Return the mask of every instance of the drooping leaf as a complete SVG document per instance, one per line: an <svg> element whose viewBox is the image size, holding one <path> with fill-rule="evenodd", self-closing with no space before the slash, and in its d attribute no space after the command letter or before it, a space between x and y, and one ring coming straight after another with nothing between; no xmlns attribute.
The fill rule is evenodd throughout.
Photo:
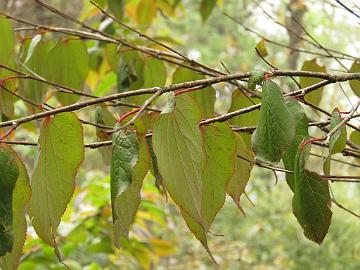
<svg viewBox="0 0 360 270"><path fill-rule="evenodd" d="M214 87L207 87L200 90L184 94L189 95L193 97L196 101L201 111L201 118L207 118L212 116L214 112L214 105L216 97L215 95L216 93ZM174 72L172 78L172 82L173 84L196 80L205 79L203 75L192 70L179 66Z"/></svg>
<svg viewBox="0 0 360 270"><path fill-rule="evenodd" d="M48 66L49 78L51 81L67 87L73 88L79 91L83 90L85 81L89 71L89 58L86 46L84 41L71 39L73 40L60 41L52 48L49 55ZM60 101L62 105L68 105L74 103L80 99L78 95L67 93L62 93L58 92L56 95L58 100Z"/></svg>
<svg viewBox="0 0 360 270"><path fill-rule="evenodd" d="M337 130L334 134L330 136L329 145L329 153L327 157L324 162L323 166L324 174L328 175L330 174L331 166L331 156L334 154L339 153L345 148L346 144L347 134L345 125L342 126L342 127ZM329 129L330 131L334 129L342 120L341 116L339 112L338 108L335 108L332 113Z"/></svg>
<svg viewBox="0 0 360 270"><path fill-rule="evenodd" d="M137 161L132 170L131 175L131 182L129 186L120 194L115 198L114 203L115 216L114 231L115 245L119 248L121 243L122 244L128 239L129 231L132 223L133 223L140 204L141 198L140 192L143 182L143 180L150 167L150 155L148 147L146 141L145 134L138 133L137 138L138 150L137 155Z"/></svg>
<svg viewBox="0 0 360 270"><path fill-rule="evenodd" d="M163 178L159 172L158 163L155 153L153 149L152 143L152 139L148 137L147 141L151 158L151 163L150 170L152 174L155 178L155 184L156 186L162 193L167 194L166 191Z"/></svg>
<svg viewBox="0 0 360 270"><path fill-rule="evenodd" d="M200 12L202 19L203 22L205 22L208 18L214 9L216 5L216 0L202 0L201 3L200 8Z"/></svg>
<svg viewBox="0 0 360 270"><path fill-rule="evenodd" d="M0 40L0 45L1 43L0 50L0 63L6 65L4 64L8 63L10 57L12 56L14 47L15 45L15 41L13 28L11 23L7 18L0 16L0 33L1 31Z"/></svg>
<svg viewBox="0 0 360 270"><path fill-rule="evenodd" d="M287 107L283 96L279 86L271 80L268 80L264 82L262 89L262 101L261 105L260 118L255 131L252 136L252 146L257 158L260 160L271 162L279 162L282 157L289 148L295 136L295 120L294 116Z"/></svg>
<svg viewBox="0 0 360 270"><path fill-rule="evenodd" d="M203 187L201 200L202 204L202 214L208 227L211 225L216 215L223 205L225 200L226 188L234 172L235 163L236 159L237 143L231 128L228 124L223 122L224 123L214 123L201 128L202 132L203 132L205 157L207 162L202 174L202 183Z"/></svg>
<svg viewBox="0 0 360 270"><path fill-rule="evenodd" d="M236 151L237 158L236 158L234 174L233 174L227 187L227 192L232 198L235 203L239 208L242 211L240 204L240 199L241 195L245 193L245 189L249 179L251 171L254 165L250 161L253 161L255 157L252 151L247 148L241 135L237 133L234 133L237 145L237 153ZM244 160L244 158L248 160Z"/></svg>
<svg viewBox="0 0 360 270"><path fill-rule="evenodd" d="M138 145L136 135L134 131L128 131L120 130L113 134L113 147L111 165L110 179L111 185L111 196L113 216L113 223L116 223L117 219L115 208L115 204L116 198L122 194L128 187L132 181L132 171L138 160Z"/></svg>
<svg viewBox="0 0 360 270"><path fill-rule="evenodd" d="M319 244L321 244L328 231L331 221L332 216L331 207L331 202L328 182L322 179L317 173L306 170L305 167L306 160L308 156L308 150L304 149L299 149L295 157L294 176L294 183L293 212L304 231L304 235L309 239Z"/></svg>
<svg viewBox="0 0 360 270"><path fill-rule="evenodd" d="M13 221L13 244L11 253L7 253L4 257L0 258L0 268L6 270L14 270L18 267L26 235L26 227L27 227L25 215L26 207L31 195L31 192L29 178L25 167L23 163L20 158L14 150L5 144L1 144L0 148L10 154L11 158L15 161L18 166L19 170L19 176L16 182L15 187L13 193L12 201Z"/></svg>
<svg viewBox="0 0 360 270"><path fill-rule="evenodd" d="M11 252L13 247L14 240L13 223L13 209L12 205L13 201L13 193L19 174L19 170L18 166L16 162L10 153L5 148L0 148L0 214L0 257L4 256L7 252Z"/></svg>
<svg viewBox="0 0 360 270"><path fill-rule="evenodd" d="M301 70L303 71L322 72L326 72L326 70L325 66L320 66L317 62L315 57L314 59L307 61L304 62L302 67ZM305 100L315 105L319 105L320 102L323 94L323 91L324 87L321 87L316 90L309 93L309 94L305 95ZM318 83L322 81L322 79L318 78L304 77L300 77L300 84L302 88L308 87L314 84Z"/></svg>
<svg viewBox="0 0 360 270"><path fill-rule="evenodd" d="M238 89L234 91L233 90L231 104L229 112L244 108L260 103L261 99L254 97L248 97L241 91ZM260 117L260 110L258 109L245 114L239 115L234 117L230 119L230 124L241 127L256 126ZM251 135L245 133L241 135L248 149L251 149Z"/></svg>
<svg viewBox="0 0 360 270"><path fill-rule="evenodd" d="M136 15L137 21L140 26L146 27L150 25L152 21L156 16L157 8L156 1L154 0L140 0L137 6Z"/></svg>
<svg viewBox="0 0 360 270"><path fill-rule="evenodd" d="M358 80L350 80L349 83L351 88L356 95L360 98L360 81ZM354 61L349 71L353 73L360 72L360 61L358 60L359 61Z"/></svg>
<svg viewBox="0 0 360 270"><path fill-rule="evenodd" d="M225 123L215 123L202 128L204 143L204 148L206 161L206 165L202 173L202 192L199 196L199 200L201 200L201 214L205 222L205 228L183 210L181 212L189 228L200 242L201 242L210 255L211 257L211 254L207 245L206 233L209 229L216 215L220 210L225 202L226 188L234 172L236 153L236 141L229 125Z"/></svg>
<svg viewBox="0 0 360 270"><path fill-rule="evenodd" d="M248 81L248 88L251 90L255 90L256 86L257 85L261 85L264 80L264 72L262 71L257 71L253 72Z"/></svg>
<svg viewBox="0 0 360 270"><path fill-rule="evenodd" d="M117 19L122 20L124 12L125 2L124 0L107 0L110 11L114 14Z"/></svg>
<svg viewBox="0 0 360 270"><path fill-rule="evenodd" d="M200 196L203 190L201 175L205 165L205 156L203 150L203 144L201 134L199 128L199 124L201 115L198 106L192 97L188 95L178 95L175 100L171 100L166 108L159 116L154 126L153 141L153 146L157 159L160 173L163 177L166 188L170 196L178 206L190 216L204 227L206 223L202 216Z"/></svg>
<svg viewBox="0 0 360 270"><path fill-rule="evenodd" d="M293 98L288 98L286 101L286 105L295 117L296 124L295 131L295 136L293 141L290 147L282 159L285 169L292 171L294 170L294 163L297 151L299 146L303 140L305 138L309 135L308 131L309 121L302 106ZM292 191L294 191L294 173L286 173L286 180L288 184Z"/></svg>
<svg viewBox="0 0 360 270"><path fill-rule="evenodd" d="M29 215L32 219L32 224L39 237L47 244L56 247L55 237L56 231L62 216L73 194L75 185L75 178L78 168L82 162L84 157L84 151L83 132L81 124L74 113L65 112L43 120L39 140L39 156L33 173L31 177L31 187L34 195L30 199Z"/></svg>
<svg viewBox="0 0 360 270"><path fill-rule="evenodd" d="M104 106L98 106L95 111L95 123L98 124L110 127L114 127L116 120L108 109ZM105 164L110 165L111 161L112 151L112 146L105 146L99 148L99 152L100 152L105 163ZM96 128L96 134L99 141L107 141L111 140L111 135L105 132L105 130L101 128L97 127Z"/></svg>
<svg viewBox="0 0 360 270"><path fill-rule="evenodd" d="M256 47L255 47L257 51L257 53L259 53L261 57L265 58L269 54L266 47L266 42L263 38L261 41L257 43Z"/></svg>

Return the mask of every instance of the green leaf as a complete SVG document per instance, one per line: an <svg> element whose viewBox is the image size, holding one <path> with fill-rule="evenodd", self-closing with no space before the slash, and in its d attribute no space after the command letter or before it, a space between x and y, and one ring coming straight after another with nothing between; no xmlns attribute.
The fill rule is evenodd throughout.
<svg viewBox="0 0 360 270"><path fill-rule="evenodd" d="M11 80L6 80L3 85L8 91L7 92L4 88L0 88L0 109L1 113L7 117L9 119L13 117L14 113L14 94L12 94L16 91L17 79L9 79ZM8 70L1 68L0 69L0 78L5 78L9 77L14 76L14 73ZM11 59L10 62L5 64L8 67L12 68L16 68L15 64L11 61L15 59Z"/></svg>
<svg viewBox="0 0 360 270"><path fill-rule="evenodd" d="M234 172L236 153L236 141L232 131L229 125L225 123L215 123L202 128L202 130L204 141L204 148L206 161L206 165L202 173L202 193L199 194L201 206L201 214L204 219L206 227L204 229L209 229L216 215L222 207L225 201L226 188ZM192 226L195 221L194 220L187 224L195 236L202 226L200 224L194 227ZM196 236L198 239L202 239L202 233Z"/></svg>
<svg viewBox="0 0 360 270"><path fill-rule="evenodd" d="M292 171L294 170L294 163L295 159L299 146L304 139L309 135L308 131L309 121L302 106L293 98L286 99L286 104L288 108L293 114L295 117L296 124L295 131L295 136L293 141L290 147L282 159L285 169ZM294 173L286 173L286 180L288 184L292 191L294 191Z"/></svg>
<svg viewBox="0 0 360 270"><path fill-rule="evenodd" d="M152 21L156 16L157 8L156 1L152 0L140 0L137 7L136 14L137 21L140 26L142 26L146 27L150 25Z"/></svg>
<svg viewBox="0 0 360 270"><path fill-rule="evenodd" d="M137 162L138 158L138 145L136 136L135 132L131 131L126 131L120 130L113 134L113 147L111 165L110 179L111 185L111 197L113 213L113 223L115 223L117 219L115 209L115 202L116 198L124 192L128 187L131 183L132 179L132 171Z"/></svg>
<svg viewBox="0 0 360 270"><path fill-rule="evenodd" d="M5 65L9 62L9 58L13 57L12 56L15 44L15 38L13 29L12 25L8 19L4 17L0 16L0 34L1 32L0 39L0 45L1 43L0 50L0 63Z"/></svg>
<svg viewBox="0 0 360 270"><path fill-rule="evenodd" d="M125 1L123 0L107 0L110 11L115 15L115 17L119 19L120 20L122 20L124 12L125 5Z"/></svg>
<svg viewBox="0 0 360 270"><path fill-rule="evenodd" d="M266 47L266 42L263 38L261 41L257 43L256 47L255 47L257 51L257 53L259 53L261 57L265 58L269 54Z"/></svg>
<svg viewBox="0 0 360 270"><path fill-rule="evenodd" d="M144 88L155 87L155 86L159 87L163 87L165 84L167 76L166 68L164 62L164 61L154 58L148 58L145 63L144 70L143 79L144 77L144 82L143 86Z"/></svg>
<svg viewBox="0 0 360 270"><path fill-rule="evenodd" d="M212 87L206 87L206 88L191 92L184 95L189 95L193 97L196 101L201 111L201 119L207 118L213 116L214 111L214 107L216 96L216 90ZM189 69L179 66L174 72L172 78L172 83L174 84L197 80L205 79L205 76L199 73Z"/></svg>
<svg viewBox="0 0 360 270"><path fill-rule="evenodd" d="M329 175L330 175L331 165L331 156L334 154L339 153L345 148L346 144L347 136L346 127L344 124L342 127L337 130L334 134L330 136L329 145L329 153L327 157L324 162L323 166L324 174ZM339 112L338 108L335 108L332 113L329 130L333 130L342 120L341 116Z"/></svg>
<svg viewBox="0 0 360 270"><path fill-rule="evenodd" d="M119 93L123 92L128 91L131 83L132 78L131 76L131 72L129 67L125 60L123 55L121 55L120 58L118 65L117 76L117 89Z"/></svg>
<svg viewBox="0 0 360 270"><path fill-rule="evenodd" d="M255 131L252 136L252 146L257 158L260 160L271 162L279 162L282 157L289 148L295 136L295 120L294 116L287 107L283 96L279 86L271 80L268 80L264 82L262 89L262 100L260 114L260 118Z"/></svg>
<svg viewBox="0 0 360 270"><path fill-rule="evenodd" d="M208 228L209 228L218 212L224 204L226 192L226 188L234 172L237 147L237 142L231 128L228 124L223 122L224 123L216 123L205 126L201 129L203 133L205 157L207 162L202 174L202 186L203 184L201 201L202 207L202 215L204 218Z"/></svg>
<svg viewBox="0 0 360 270"><path fill-rule="evenodd" d="M28 49L26 58L24 62L26 62L31 58L35 48L36 48L37 44L41 41L42 36L39 34L36 35L32 38Z"/></svg>
<svg viewBox="0 0 360 270"><path fill-rule="evenodd" d="M12 148L4 144L0 144L0 149L6 151L16 163L19 169L19 176L16 182L15 187L13 193L12 201L13 221L13 242L12 251L0 259L0 268L6 270L13 270L17 269L20 259L26 235L26 227L27 227L25 215L27 205L31 195L31 192L29 178L25 167L19 156L17 154Z"/></svg>
<svg viewBox="0 0 360 270"><path fill-rule="evenodd" d="M140 191L143 183L143 180L149 170L150 164L150 155L145 136L145 134L138 133L136 144L137 149L136 154L136 163L132 168L130 175L130 182L126 189L119 193L117 193L115 198L112 202L114 219L114 232L115 246L119 248L121 243L124 243L128 238L129 232L131 225L134 221L141 199ZM120 178L121 174L117 173L113 178L113 174L111 174L111 182L123 182ZM128 165L130 164L126 158L123 163L117 165L122 167L127 174L128 171ZM131 144L129 150L133 160L135 159L133 148L135 146Z"/></svg>
<svg viewBox="0 0 360 270"><path fill-rule="evenodd" d="M350 135L350 140L354 143L358 145L360 148L360 132L356 130L353 130Z"/></svg>
<svg viewBox="0 0 360 270"><path fill-rule="evenodd" d="M95 112L95 120L96 124L104 125L107 126L112 127L116 124L116 120L106 106L97 106ZM112 146L103 146L105 147L100 147L99 150L106 165L110 165L111 161L112 151ZM102 129L98 127L96 127L96 134L99 141L107 141L111 140L111 135L107 133Z"/></svg>
<svg viewBox="0 0 360 270"><path fill-rule="evenodd" d="M322 72L326 72L326 70L325 66L322 66L317 63L316 58L313 59L308 61L304 61L303 65L301 69L303 71ZM323 94L323 91L324 87L321 87L316 90L309 93L309 94L305 95L305 100L315 105L319 105L320 102ZM322 79L318 78L304 77L300 77L300 82L301 88L309 87L309 86L313 85L322 81Z"/></svg>
<svg viewBox="0 0 360 270"><path fill-rule="evenodd" d="M167 76L167 73L164 61L156 59L157 58L147 58L144 64L142 72L143 83L142 86L143 88L158 87L163 87L165 84ZM140 104L142 105L151 95L149 94L145 94L147 95L135 96L130 98L129 100L134 103L136 104Z"/></svg>
<svg viewBox="0 0 360 270"><path fill-rule="evenodd" d="M248 88L251 90L255 90L256 86L257 85L261 85L264 80L264 72L262 71L257 71L253 72L248 81Z"/></svg>
<svg viewBox="0 0 360 270"><path fill-rule="evenodd" d="M200 7L200 12L202 19L203 22L205 22L208 18L214 9L216 5L216 0L202 0Z"/></svg>
<svg viewBox="0 0 360 270"><path fill-rule="evenodd" d="M328 182L322 179L317 173L309 171L305 169L305 163L309 152L306 150L299 149L296 155L294 170L294 182L293 211L299 223L304 230L304 235L309 239L319 244L321 244L328 231L331 222L332 214L330 207L331 207L331 202Z"/></svg>
<svg viewBox="0 0 360 270"><path fill-rule="evenodd" d="M73 194L75 185L75 178L78 168L82 162L84 157L84 151L83 132L81 124L74 113L66 112L51 117L45 118L42 125L39 140L39 147L40 153L33 173L31 177L31 186L34 196L31 197L30 203L29 214L32 219L32 224L39 237L47 244L56 247L55 237L56 231L62 216Z"/></svg>
<svg viewBox="0 0 360 270"><path fill-rule="evenodd" d="M155 184L156 186L162 193L167 194L166 191L163 178L159 172L158 163L155 153L153 149L152 143L152 139L148 137L147 141L151 158L151 164L150 169L151 173L155 178Z"/></svg>
<svg viewBox="0 0 360 270"><path fill-rule="evenodd" d="M11 252L13 247L14 240L13 223L13 208L12 206L14 189L19 175L19 169L17 163L9 152L2 147L0 150L0 216L0 257L5 255L7 252Z"/></svg>
<svg viewBox="0 0 360 270"><path fill-rule="evenodd" d="M89 58L86 46L84 41L71 39L72 40L60 41L51 49L48 62L49 78L51 81L67 87L73 88L79 91L83 90L85 81L89 71ZM77 95L66 93L56 93L57 98L62 105L68 105L74 103L81 98Z"/></svg>
<svg viewBox="0 0 360 270"><path fill-rule="evenodd" d="M356 95L360 98L360 80L350 80L349 83L351 88ZM354 61L349 71L353 73L360 72L360 61L358 60L356 61Z"/></svg>
<svg viewBox="0 0 360 270"><path fill-rule="evenodd" d="M254 159L254 155L252 151L247 148L241 135L237 133L234 133L237 145L236 155L240 157L237 157L235 164L235 170L233 175L231 178L227 187L227 192L232 198L234 202L239 208L242 212L243 211L240 205L240 199L241 195L245 193L245 189L249 179L251 171L254 165L251 163L241 158L242 157L248 160L253 161Z"/></svg>
<svg viewBox="0 0 360 270"><path fill-rule="evenodd" d="M50 52L51 48L53 44L47 41L45 42L42 41L36 42L31 41L28 51L27 55L27 59L24 63L26 67L22 69L24 73L29 73L28 69L40 76L44 78L48 77L48 66L47 62ZM43 83L33 80L21 80L21 93L23 96L37 104L43 103L44 99L47 89L47 85ZM35 108L29 105L29 109L33 112L35 112ZM33 48L30 47L33 46ZM32 50L32 52L29 51Z"/></svg>
<svg viewBox="0 0 360 270"><path fill-rule="evenodd" d="M201 134L199 128L199 124L201 117L200 111L196 103L190 95L177 95L175 101L175 103L160 115L154 125L153 142L153 146L158 162L160 174L163 176L166 188L170 196L179 207L204 227L206 223L202 216L200 195L201 196L203 189L201 175L202 177L202 171L206 164L203 149L203 143Z"/></svg>
<svg viewBox="0 0 360 270"><path fill-rule="evenodd" d="M0 15L0 60L0 64L13 68L15 68L14 55L15 38L13 29L12 25L8 19ZM13 99L13 95L2 88L0 90L0 110L6 117L10 118L14 115ZM16 79L12 79L5 82L4 86L13 93L16 89ZM14 76L14 73L0 67L0 78L5 78L10 76Z"/></svg>
<svg viewBox="0 0 360 270"><path fill-rule="evenodd" d="M232 94L231 106L230 107L229 112L237 110L244 108L260 103L261 100L259 98L246 96L243 92L238 89L236 89ZM260 110L258 109L245 114L239 115L234 117L230 119L230 124L241 127L256 126L259 120L260 116ZM242 136L245 143L248 149L251 149L251 135L243 133Z"/></svg>

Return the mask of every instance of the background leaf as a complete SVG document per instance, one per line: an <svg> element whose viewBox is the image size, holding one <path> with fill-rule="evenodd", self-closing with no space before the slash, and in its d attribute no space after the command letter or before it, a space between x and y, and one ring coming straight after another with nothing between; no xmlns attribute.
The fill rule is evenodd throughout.
<svg viewBox="0 0 360 270"><path fill-rule="evenodd" d="M322 72L326 73L326 69L325 66L322 66L318 64L316 58L313 59L308 61L304 61L301 70L304 71ZM310 94L305 95L305 100L315 105L319 105L320 102L322 98L323 92L324 87L321 87L309 93ZM300 77L300 82L301 88L305 88L322 81L322 79L316 78L304 77Z"/></svg>
<svg viewBox="0 0 360 270"><path fill-rule="evenodd" d="M83 90L85 81L89 71L89 58L86 46L84 41L80 40L70 39L72 40L60 41L51 49L48 62L49 76L50 81L81 91ZM74 103L81 98L77 95L66 93L61 93L57 92L56 97L62 105L68 105Z"/></svg>
<svg viewBox="0 0 360 270"><path fill-rule="evenodd" d="M260 98L246 96L243 92L237 89L232 93L231 105L229 111L229 112L248 107L261 102ZM260 116L260 110L258 109L245 114L239 115L234 117L230 119L230 124L240 127L256 126L259 120ZM245 133L241 135L247 148L251 150L251 134Z"/></svg>
<svg viewBox="0 0 360 270"><path fill-rule="evenodd" d="M115 17L119 19L120 20L122 20L124 12L125 4L125 0L107 0L110 11L115 15Z"/></svg>
<svg viewBox="0 0 360 270"><path fill-rule="evenodd" d="M200 12L202 19L203 22L205 22L208 18L214 9L216 5L216 0L202 0L201 3L200 8Z"/></svg>
<svg viewBox="0 0 360 270"><path fill-rule="evenodd" d="M351 88L356 95L360 98L360 81L358 80L350 80L349 83ZM358 60L359 61L354 61L349 71L353 73L360 72L360 61Z"/></svg>
<svg viewBox="0 0 360 270"><path fill-rule="evenodd" d="M185 95L189 95L193 97L197 103L200 109L201 113L201 119L207 118L212 116L214 112L214 105L216 97L215 94L217 93L213 87L206 87L206 88L188 93L185 93ZM181 66L177 67L172 76L172 82L173 84L196 80L205 79L205 76L192 70L191 70Z"/></svg>

